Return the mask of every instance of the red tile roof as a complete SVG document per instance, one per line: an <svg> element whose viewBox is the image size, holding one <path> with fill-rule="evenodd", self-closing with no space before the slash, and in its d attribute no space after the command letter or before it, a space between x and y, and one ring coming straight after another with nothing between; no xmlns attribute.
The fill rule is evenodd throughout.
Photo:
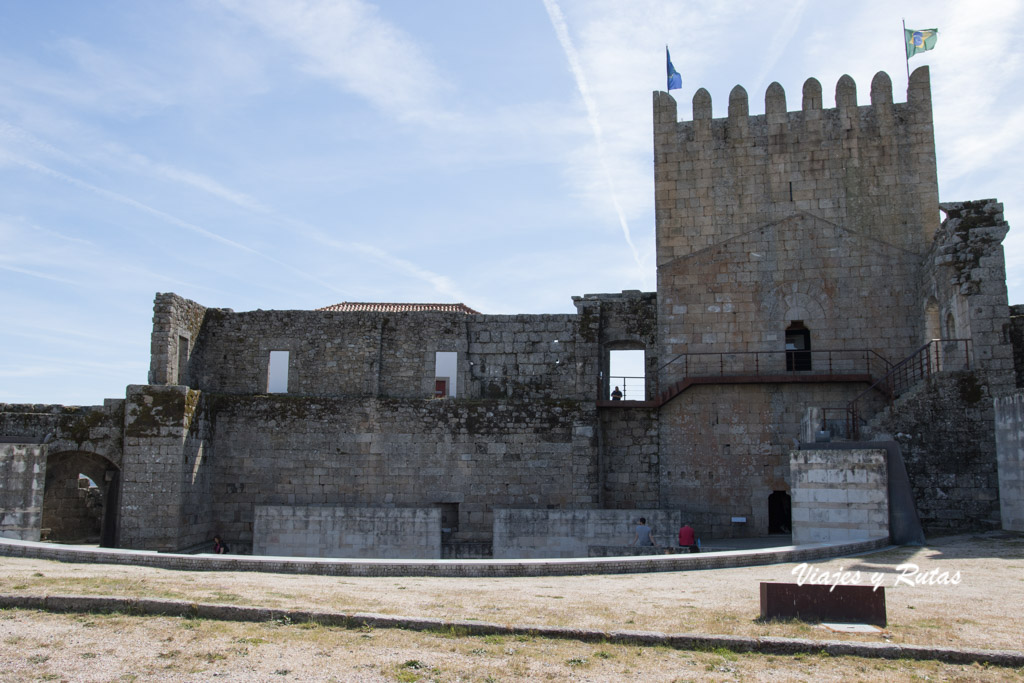
<svg viewBox="0 0 1024 683"><path fill-rule="evenodd" d="M479 314L481 313L461 303L416 303L354 302L344 302L317 309L319 311L348 312L449 312L465 314Z"/></svg>

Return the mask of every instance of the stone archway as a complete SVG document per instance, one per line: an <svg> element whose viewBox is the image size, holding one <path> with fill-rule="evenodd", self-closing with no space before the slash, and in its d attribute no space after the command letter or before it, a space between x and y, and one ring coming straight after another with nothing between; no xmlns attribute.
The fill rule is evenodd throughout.
<svg viewBox="0 0 1024 683"><path fill-rule="evenodd" d="M84 451L66 451L48 455L43 499L42 528L46 540L73 543L97 543L104 547L117 547L117 516L119 504L119 469L105 457Z"/></svg>

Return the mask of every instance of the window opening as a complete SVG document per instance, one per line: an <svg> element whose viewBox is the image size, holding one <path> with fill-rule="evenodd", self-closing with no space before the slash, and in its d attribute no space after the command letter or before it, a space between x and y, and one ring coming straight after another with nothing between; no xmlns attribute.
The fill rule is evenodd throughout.
<svg viewBox="0 0 1024 683"><path fill-rule="evenodd" d="M457 352L436 352L435 357L435 371L434 392L433 394L435 398L443 398L448 396L457 397Z"/></svg>
<svg viewBox="0 0 1024 683"><path fill-rule="evenodd" d="M812 369L810 331L804 326L803 321L792 321L785 333L786 363L786 371L806 371Z"/></svg>
<svg viewBox="0 0 1024 683"><path fill-rule="evenodd" d="M608 398L612 400L632 400L641 401L646 399L645 366L645 350L613 350L609 352Z"/></svg>
<svg viewBox="0 0 1024 683"><path fill-rule="evenodd" d="M288 389L289 351L271 351L269 359L267 393L287 393Z"/></svg>

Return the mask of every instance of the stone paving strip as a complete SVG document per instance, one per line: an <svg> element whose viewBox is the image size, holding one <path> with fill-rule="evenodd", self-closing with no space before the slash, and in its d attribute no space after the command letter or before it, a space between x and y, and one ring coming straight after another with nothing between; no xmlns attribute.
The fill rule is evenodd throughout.
<svg viewBox="0 0 1024 683"><path fill-rule="evenodd" d="M505 635L527 635L536 637L639 646L665 646L681 650L709 650L723 648L736 652L780 655L813 654L889 659L935 660L955 664L982 664L1010 667L1024 667L1024 651L994 650L773 637L758 637L686 633L674 634L649 631L572 629L563 627L504 625L479 621L449 620L435 618L394 616L370 613L346 613L272 609L259 607L200 603L179 600L60 595L39 596L0 594L0 609L20 609L64 613L121 613L132 616L165 616L241 622L315 623L323 626L347 628L391 628L421 631L450 632L468 636Z"/></svg>

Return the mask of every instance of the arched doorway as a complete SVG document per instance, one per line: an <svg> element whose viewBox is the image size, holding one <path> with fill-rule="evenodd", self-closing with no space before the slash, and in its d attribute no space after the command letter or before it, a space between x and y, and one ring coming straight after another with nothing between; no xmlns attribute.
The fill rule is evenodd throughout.
<svg viewBox="0 0 1024 683"><path fill-rule="evenodd" d="M116 466L104 457L91 453L76 451L48 455L43 501L42 526L45 540L72 543L96 543L104 547L117 547L117 512L119 505L119 472Z"/></svg>
<svg viewBox="0 0 1024 683"><path fill-rule="evenodd" d="M768 534L787 534L792 532L791 521L791 500L789 494L784 491L774 491L768 498Z"/></svg>

